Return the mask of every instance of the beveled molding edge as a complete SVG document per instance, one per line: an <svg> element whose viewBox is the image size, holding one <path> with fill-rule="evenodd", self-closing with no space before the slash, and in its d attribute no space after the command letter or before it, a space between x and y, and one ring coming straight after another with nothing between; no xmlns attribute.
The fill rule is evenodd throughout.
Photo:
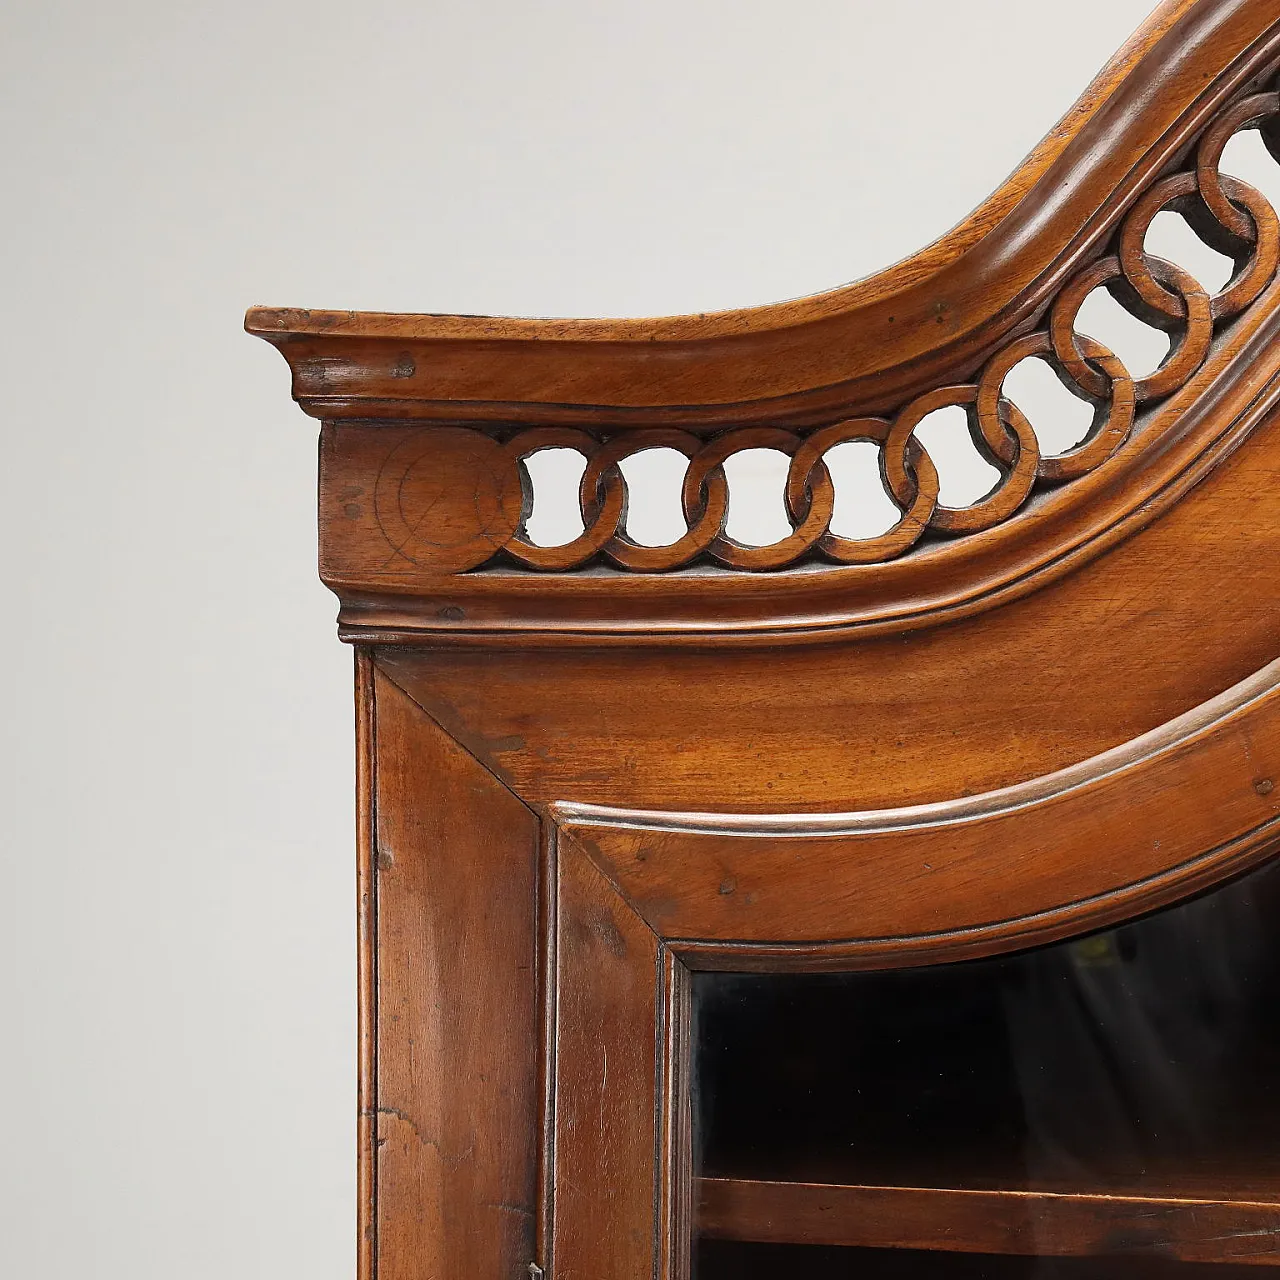
<svg viewBox="0 0 1280 1280"><path fill-rule="evenodd" d="M853 415L891 413L916 394L968 378L1008 338L1026 329L1077 267L1098 252L1142 190L1179 161L1215 111L1261 76L1280 48L1280 0L1171 0L1160 7L1014 174L966 220L926 250L855 285L783 304L713 314L646 320L537 320L252 308L245 327L278 347L292 368L294 395L307 412L324 419L400 419L530 425L672 425L698 433L728 425L816 426Z"/></svg>
<svg viewBox="0 0 1280 1280"><path fill-rule="evenodd" d="M631 908L686 963L697 969L811 969L926 964L1020 949L1103 928L1194 895L1255 866L1280 846L1280 660L1274 661L1220 695L1128 743L1056 772L977 796L881 811L773 815L644 811L562 801L547 807L560 836L584 852ZM1075 854L1101 815L1132 813L1106 856L1082 865ZM872 881L894 886L894 893L869 893ZM936 917L960 922L940 931L931 926ZM992 876L1006 888L992 898ZM826 889L813 892L814 873Z"/></svg>
<svg viewBox="0 0 1280 1280"><path fill-rule="evenodd" d="M1280 713L1280 659L1276 659L1211 699L1122 744L1052 772L983 793L948 800L876 810L782 814L643 810L563 800L554 802L547 808L557 825L572 829L599 827L640 831L673 832L765 839L890 833L973 822L1029 808L1139 767L1159 755L1174 751L1260 704L1275 702Z"/></svg>

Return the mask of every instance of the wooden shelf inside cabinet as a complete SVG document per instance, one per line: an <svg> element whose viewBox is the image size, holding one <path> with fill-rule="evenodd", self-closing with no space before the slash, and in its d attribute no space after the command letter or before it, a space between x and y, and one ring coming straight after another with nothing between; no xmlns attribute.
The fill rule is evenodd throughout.
<svg viewBox="0 0 1280 1280"><path fill-rule="evenodd" d="M1239 1280L1240 1267L1275 1263L1280 1195L1280 483L1280 219L1260 188L1230 169L1246 132L1263 164L1280 155L1280 0L1166 0L1016 173L963 224L915 257L855 285L774 307L650 320L564 321L254 308L245 326L282 352L299 406L320 421L319 565L356 655L360 1025L359 1280L738 1280L785 1274L808 1280ZM731 459L760 448L780 454L781 536L757 547L732 536ZM1143 376L1081 326L1085 299L1100 288L1171 342L1167 359ZM997 476L989 493L961 509L940 502L947 472L917 428L944 409ZM1057 453L1010 375L1034 359L1093 410L1083 436ZM843 480L831 452L854 441L869 449L889 527L855 538L834 518ZM565 543L535 537L538 455L567 448L583 456ZM1159 214L1178 214L1233 267L1217 291L1146 247ZM677 465L669 495L684 520L663 546L643 542L634 516L650 499L632 457L658 449Z"/></svg>
<svg viewBox="0 0 1280 1280"><path fill-rule="evenodd" d="M775 1243L1028 1255L1048 1257L1143 1254L1192 1262L1280 1265L1280 1197L1263 1200L1185 1198L1033 1191L864 1186L701 1178L696 1183L698 1233L710 1238Z"/></svg>

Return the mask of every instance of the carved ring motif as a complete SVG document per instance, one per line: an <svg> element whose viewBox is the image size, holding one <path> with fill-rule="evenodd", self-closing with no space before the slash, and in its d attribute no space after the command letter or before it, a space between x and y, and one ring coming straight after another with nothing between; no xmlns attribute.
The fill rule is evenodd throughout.
<svg viewBox="0 0 1280 1280"><path fill-rule="evenodd" d="M1186 167L1155 182L1126 213L1107 252L1080 270L1059 290L1037 330L1012 338L988 359L972 383L939 387L910 400L891 418L856 418L823 426L807 434L770 427L734 428L708 440L674 428L596 434L564 427L526 429L501 444L478 430L432 427L419 454L400 444L384 465L375 496L378 520L395 550L434 571L465 572L501 555L528 569L564 573L601 560L628 572L657 573L708 561L735 570L768 571L819 558L844 564L881 562L904 554L928 531L959 537L991 528L1013 517L1039 485L1068 483L1105 463L1129 438L1139 409L1172 395L1195 374L1207 357L1216 329L1255 303L1280 266L1280 219L1260 191L1218 170L1226 142L1241 129L1258 129L1269 151L1280 162L1280 94L1267 92L1245 95L1221 111L1204 130ZM736 453L763 447L791 456L784 494L791 534L768 546L743 546L724 531L730 495L723 463ZM686 532L669 546L643 546L626 535L627 484L620 465L628 456L653 448L673 448L688 460L681 493ZM850 439L873 442L880 450L880 474L901 515L892 528L877 537L853 540L830 531L835 489L823 455ZM1063 454L1044 455L1028 417L1003 393L1003 381L1016 364L1029 357L1043 360L1070 392L1094 406L1094 419L1083 440ZM915 431L927 414L946 405L963 407L973 443L1001 476L991 491L969 507L953 508L938 503L938 470ZM584 531L563 546L539 546L524 530L532 508L532 485L523 461L544 448L575 448L587 459L578 494ZM1135 379L1107 346L1075 329L1081 304L1101 286L1137 318L1170 334L1170 352L1153 374ZM1155 215L1167 208L1181 214L1205 243L1233 260L1234 274L1222 290L1213 296L1183 267L1147 253L1144 239ZM448 475L466 472L460 493L448 494Z"/></svg>

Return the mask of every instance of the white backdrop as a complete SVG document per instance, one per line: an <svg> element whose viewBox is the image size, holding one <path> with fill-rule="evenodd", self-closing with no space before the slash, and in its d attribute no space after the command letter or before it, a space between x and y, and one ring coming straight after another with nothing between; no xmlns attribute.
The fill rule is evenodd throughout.
<svg viewBox="0 0 1280 1280"><path fill-rule="evenodd" d="M4 602L4 1022L0 1274L31 1280L347 1280L353 1271L354 974L350 656L333 635L334 604L314 576L314 424L289 404L284 362L239 330L247 304L561 315L663 314L767 302L833 286L884 266L936 237L997 186L1144 16L1148 0L1079 0L1070 10L1018 0L647 1L344 3L10 0L0 17L0 117L3 121Z"/></svg>

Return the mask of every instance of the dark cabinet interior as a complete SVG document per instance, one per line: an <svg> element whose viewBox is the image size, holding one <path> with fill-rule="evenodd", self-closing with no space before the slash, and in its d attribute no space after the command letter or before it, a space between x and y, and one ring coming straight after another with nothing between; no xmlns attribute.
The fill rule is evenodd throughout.
<svg viewBox="0 0 1280 1280"><path fill-rule="evenodd" d="M1272 863L1197 898L1105 931L1026 951L944 965L847 973L745 975L702 972L694 976L694 1150L701 1235L791 1244L815 1238L847 1248L803 1257L805 1275L1021 1275L1107 1276L1110 1256L1147 1256L1152 1275L1185 1274L1176 1260L1280 1262L1280 936L1280 864ZM699 1277L735 1274L752 1250L702 1244ZM1092 1255L1030 1270L1025 1256ZM930 1251L883 1255L875 1246L912 1246Z"/></svg>

